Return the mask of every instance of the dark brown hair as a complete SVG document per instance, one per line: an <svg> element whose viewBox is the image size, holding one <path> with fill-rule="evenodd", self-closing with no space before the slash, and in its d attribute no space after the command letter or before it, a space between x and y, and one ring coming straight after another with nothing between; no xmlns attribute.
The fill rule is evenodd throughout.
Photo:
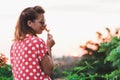
<svg viewBox="0 0 120 80"><path fill-rule="evenodd" d="M36 34L34 30L30 27L27 25L27 21L29 20L33 21L38 18L38 14L44 14L45 13L44 9L40 6L36 6L32 7L29 7L24 9L21 13L18 19L15 29L14 37L14 41L19 40L21 40L25 38L25 35L29 33L35 35L36 37Z"/></svg>

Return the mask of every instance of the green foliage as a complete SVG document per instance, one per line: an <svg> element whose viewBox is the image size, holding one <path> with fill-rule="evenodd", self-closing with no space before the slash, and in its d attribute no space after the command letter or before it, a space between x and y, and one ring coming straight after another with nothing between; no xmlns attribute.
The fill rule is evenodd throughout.
<svg viewBox="0 0 120 80"><path fill-rule="evenodd" d="M104 77L109 80L119 80L120 78L119 74L120 76L120 70L115 70L113 71L109 74L105 74Z"/></svg>
<svg viewBox="0 0 120 80"><path fill-rule="evenodd" d="M76 68L75 66L72 71L67 73L66 71L67 76L67 80L74 80L75 77L76 79L77 80L119 80L120 78L120 38L118 37L114 37L110 40L112 41L101 43L98 50L97 51L93 51L95 52L91 55L86 55L82 57L81 61L79 61L77 65L76 64Z"/></svg>
<svg viewBox="0 0 120 80"><path fill-rule="evenodd" d="M113 62L113 66L115 66L120 67L120 38L118 37L113 37L111 41L108 43L102 43L100 47L99 52L108 52L106 53L107 55L107 56L105 60L106 63L108 61ZM104 47L104 51L103 49ZM103 46L103 44L104 44L104 45Z"/></svg>
<svg viewBox="0 0 120 80"><path fill-rule="evenodd" d="M104 47L106 51L110 52L108 53L106 58L105 61L106 62L110 61L111 62L112 62L113 67L116 67L115 71L114 69L110 74L107 74L105 75L106 78L106 75L107 75L107 78L113 80L116 78L116 79L120 79L120 38L118 37L113 37L112 39L108 44L108 46ZM99 51L101 51L100 49ZM106 49L106 47L107 47L107 48Z"/></svg>
<svg viewBox="0 0 120 80"><path fill-rule="evenodd" d="M117 36L119 35L118 32L119 32L118 29L115 33L115 35L110 33L112 32L108 29L110 28L106 28L107 32L108 32L108 36L106 38L102 37L102 34L98 32L98 37L100 41L99 45L96 45L98 44L90 41L89 40L85 46L82 46L83 49L86 50L87 54L83 56L82 57L81 59L77 64L72 70L71 72L64 71L64 74L66 74L66 80L120 80L120 37ZM92 49L90 46L90 45L94 46L98 49Z"/></svg>
<svg viewBox="0 0 120 80"><path fill-rule="evenodd" d="M119 46L120 44L120 38L119 38L115 36L115 37L112 38L110 42L101 43L100 47L98 51L99 52L103 52L108 55L111 51L112 50Z"/></svg>
<svg viewBox="0 0 120 80"><path fill-rule="evenodd" d="M109 55L106 57L106 61L110 61L113 62L113 66L115 66L120 67L120 58L119 60L120 56L120 46L117 47L110 51Z"/></svg>
<svg viewBox="0 0 120 80"><path fill-rule="evenodd" d="M84 63L88 66L82 67L74 67L72 71L71 72L67 72L63 71L65 72L63 73L68 75L66 78L66 80L95 80L100 79L104 80L104 77L99 76L97 73L93 73L92 71L91 74L89 70L92 69L94 69L91 64L90 64L87 62ZM95 63L96 63L96 62L95 61ZM88 70L88 71L87 72L87 70Z"/></svg>
<svg viewBox="0 0 120 80"><path fill-rule="evenodd" d="M11 65L5 64L7 65L1 66L0 67L0 80L13 80L12 69L11 70Z"/></svg>
<svg viewBox="0 0 120 80"><path fill-rule="evenodd" d="M79 80L79 76L76 74L72 74L74 75L69 75L66 80Z"/></svg>
<svg viewBox="0 0 120 80"><path fill-rule="evenodd" d="M62 77L62 68L60 67L56 67L58 66L54 67L54 77L57 78Z"/></svg>

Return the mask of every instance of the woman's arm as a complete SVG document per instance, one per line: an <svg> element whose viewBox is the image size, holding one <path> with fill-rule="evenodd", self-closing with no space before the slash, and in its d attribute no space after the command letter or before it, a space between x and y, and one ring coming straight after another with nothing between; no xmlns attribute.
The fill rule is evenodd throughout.
<svg viewBox="0 0 120 80"><path fill-rule="evenodd" d="M41 65L43 70L47 75L51 76L53 73L54 64L53 61L52 56L51 49L55 43L55 40L54 42L53 38L51 34L48 34L47 39L47 46L48 50L47 54L46 54L41 62Z"/></svg>
<svg viewBox="0 0 120 80"><path fill-rule="evenodd" d="M48 54L46 54L41 62L41 66L43 71L44 71L44 73L50 76L54 73L53 72L54 64L52 59L50 55Z"/></svg>

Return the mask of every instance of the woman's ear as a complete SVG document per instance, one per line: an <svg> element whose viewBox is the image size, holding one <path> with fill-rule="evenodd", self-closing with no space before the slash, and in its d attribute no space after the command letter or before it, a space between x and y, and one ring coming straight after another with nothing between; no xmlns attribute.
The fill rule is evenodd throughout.
<svg viewBox="0 0 120 80"><path fill-rule="evenodd" d="M28 26L31 27L32 27L32 21L30 20L28 20L27 23Z"/></svg>

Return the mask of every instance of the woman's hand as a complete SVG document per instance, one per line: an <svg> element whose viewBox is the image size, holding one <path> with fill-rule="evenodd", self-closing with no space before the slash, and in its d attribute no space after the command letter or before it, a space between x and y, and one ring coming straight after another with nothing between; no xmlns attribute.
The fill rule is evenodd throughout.
<svg viewBox="0 0 120 80"><path fill-rule="evenodd" d="M55 45L55 41L53 40L53 36L50 34L48 34L47 37L47 45L48 49L50 49Z"/></svg>

